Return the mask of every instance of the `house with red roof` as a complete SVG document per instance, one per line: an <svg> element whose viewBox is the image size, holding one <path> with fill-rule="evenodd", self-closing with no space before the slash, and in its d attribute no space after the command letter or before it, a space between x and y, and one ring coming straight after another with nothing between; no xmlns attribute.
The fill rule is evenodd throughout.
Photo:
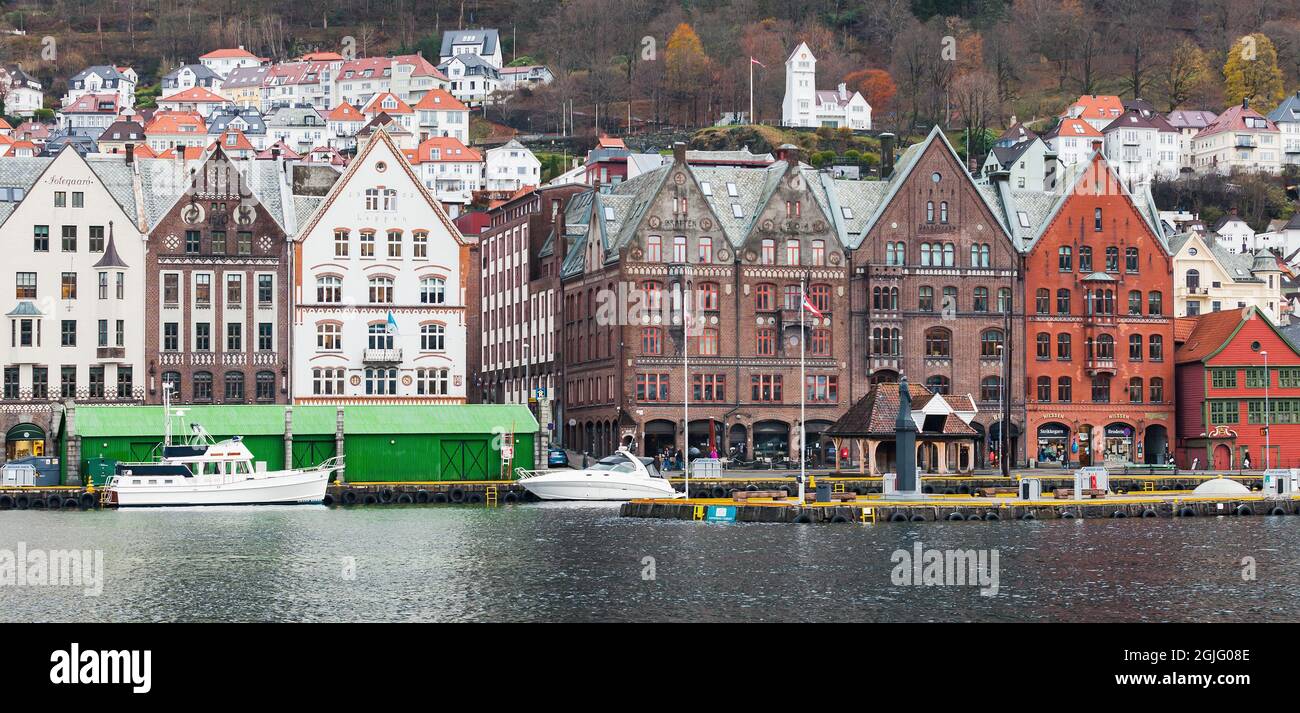
<svg viewBox="0 0 1300 713"><path fill-rule="evenodd" d="M341 65L334 87L334 104L345 102L364 108L379 93L390 92L408 104L415 104L428 92L436 88L449 89L448 77L433 64L418 53L388 57L373 57L350 60Z"/></svg>
<svg viewBox="0 0 1300 713"><path fill-rule="evenodd" d="M372 120L381 114L386 114L408 131L413 131L415 120L415 109L392 93L385 91L375 95L364 106L361 111L366 120Z"/></svg>
<svg viewBox="0 0 1300 713"><path fill-rule="evenodd" d="M473 193L482 189L484 178L484 158L480 153L452 137L433 137L421 142L415 150L402 150L420 180L435 196L444 207L450 217L456 217L473 202Z"/></svg>
<svg viewBox="0 0 1300 713"><path fill-rule="evenodd" d="M255 158L257 150L251 141L238 129L228 129L219 136L216 143L220 146L227 156L233 159L248 159Z"/></svg>
<svg viewBox="0 0 1300 713"><path fill-rule="evenodd" d="M244 49L241 45L236 48L224 48L211 51L199 57L199 62L222 78L226 78L233 69L258 66L262 64L262 59Z"/></svg>
<svg viewBox="0 0 1300 713"><path fill-rule="evenodd" d="M415 130L422 140L433 137L443 136L456 138L462 142L469 142L469 108L444 89L433 89L426 93L413 107L416 113Z"/></svg>
<svg viewBox="0 0 1300 713"><path fill-rule="evenodd" d="M213 112L221 108L233 106L233 102L226 97L199 86L195 86L159 99L157 105L160 110L169 111L194 112L205 118L211 116Z"/></svg>
<svg viewBox="0 0 1300 713"><path fill-rule="evenodd" d="M1089 161L1098 144L1103 141L1103 135L1101 131L1082 119L1068 117L1060 120L1057 126L1041 136L1049 149L1055 152L1059 166L1066 169Z"/></svg>
<svg viewBox="0 0 1300 713"><path fill-rule="evenodd" d="M204 120L201 116L194 112L164 111L160 110L154 113L152 120L145 126L145 134L148 144L159 154L175 146L183 146L203 148L209 143Z"/></svg>
<svg viewBox="0 0 1300 713"><path fill-rule="evenodd" d="M266 113L278 108L307 105L321 110L333 105L334 81L343 62L341 58L337 60L321 61L301 61L279 64L270 66L262 83L262 110Z"/></svg>
<svg viewBox="0 0 1300 713"><path fill-rule="evenodd" d="M355 148L355 135L369 120L359 109L344 101L324 114L331 135L328 141L329 146L342 150Z"/></svg>
<svg viewBox="0 0 1300 713"><path fill-rule="evenodd" d="M1279 173L1283 162L1283 149L1281 133L1276 124L1250 107L1245 99L1241 104L1230 107L1193 137L1193 168L1198 174L1217 173L1224 175L1237 171Z"/></svg>
<svg viewBox="0 0 1300 713"><path fill-rule="evenodd" d="M55 113L59 128L71 131L93 129L90 133L97 134L116 120L120 110L120 97L116 94L83 94Z"/></svg>
<svg viewBox="0 0 1300 713"><path fill-rule="evenodd" d="M1300 467L1300 353L1261 311L1252 306L1178 320L1192 325L1175 331L1187 333L1175 353L1178 400L1176 462L1180 468L1228 470L1245 467L1248 460L1250 469Z"/></svg>
<svg viewBox="0 0 1300 713"><path fill-rule="evenodd" d="M1117 95L1107 95L1085 94L1073 103L1060 115L1060 119L1073 118L1081 119L1099 131L1104 130L1107 126L1121 115L1125 110L1122 100Z"/></svg>

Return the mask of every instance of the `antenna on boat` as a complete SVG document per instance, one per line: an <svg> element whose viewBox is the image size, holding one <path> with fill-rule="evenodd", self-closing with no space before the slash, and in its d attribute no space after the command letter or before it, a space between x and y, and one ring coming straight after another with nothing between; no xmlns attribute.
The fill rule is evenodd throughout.
<svg viewBox="0 0 1300 713"><path fill-rule="evenodd" d="M163 398L165 426L164 437L164 446L167 447L172 445L171 441L172 437L172 425L171 423L172 417L170 405L171 395L171 384L164 379L163 388Z"/></svg>

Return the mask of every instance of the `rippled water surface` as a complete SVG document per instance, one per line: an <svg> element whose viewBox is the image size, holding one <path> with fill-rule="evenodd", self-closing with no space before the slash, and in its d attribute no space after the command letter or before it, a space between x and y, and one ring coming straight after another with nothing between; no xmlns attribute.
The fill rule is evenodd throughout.
<svg viewBox="0 0 1300 713"><path fill-rule="evenodd" d="M500 507L429 506L328 509L323 507L187 509L104 512L0 512L0 564L6 550L92 548L104 551L104 589L99 597L86 597L80 587L0 586L0 621L558 621L725 620L1012 621L1175 620L1294 621L1300 616L1300 517L951 523L808 526L651 521L619 518L616 506L543 503ZM898 586L891 583L891 553L911 549L918 539L926 548L997 549L1000 575L998 596L981 596L977 587ZM1254 579L1243 579L1243 558L1254 558Z"/></svg>

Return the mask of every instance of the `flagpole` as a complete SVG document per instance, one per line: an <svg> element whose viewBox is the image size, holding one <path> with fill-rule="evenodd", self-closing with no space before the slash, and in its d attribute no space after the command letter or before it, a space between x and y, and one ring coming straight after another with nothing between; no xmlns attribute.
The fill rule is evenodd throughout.
<svg viewBox="0 0 1300 713"><path fill-rule="evenodd" d="M688 357L689 351L689 307L687 303L687 295L685 290L682 295L683 316L682 320L683 326L683 358L684 374L683 378L684 434L685 453L683 469L684 496L690 498L689 484L690 451L689 438L689 415L690 381ZM684 280L683 284L687 285L689 291L689 282Z"/></svg>
<svg viewBox="0 0 1300 713"><path fill-rule="evenodd" d="M799 305L801 330L799 338L800 346L800 361L801 375L799 387L801 396L800 403L800 433L798 458L800 466L800 475L798 488L799 504L803 505L805 498L806 466L804 457L806 433L806 418L805 414L806 394L806 379L805 346L806 337L805 324L805 317L807 297L805 279L801 276L801 304Z"/></svg>
<svg viewBox="0 0 1300 713"><path fill-rule="evenodd" d="M757 123L754 116L753 89L753 67L754 61L752 57L750 57L749 68L749 110L748 123L752 125Z"/></svg>

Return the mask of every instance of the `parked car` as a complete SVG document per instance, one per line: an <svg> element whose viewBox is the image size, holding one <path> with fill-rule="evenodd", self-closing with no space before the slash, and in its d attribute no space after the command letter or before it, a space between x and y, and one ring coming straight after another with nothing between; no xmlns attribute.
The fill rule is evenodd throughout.
<svg viewBox="0 0 1300 713"><path fill-rule="evenodd" d="M563 449L556 447L552 447L548 449L547 462L549 467L568 467L570 464L566 453Z"/></svg>

